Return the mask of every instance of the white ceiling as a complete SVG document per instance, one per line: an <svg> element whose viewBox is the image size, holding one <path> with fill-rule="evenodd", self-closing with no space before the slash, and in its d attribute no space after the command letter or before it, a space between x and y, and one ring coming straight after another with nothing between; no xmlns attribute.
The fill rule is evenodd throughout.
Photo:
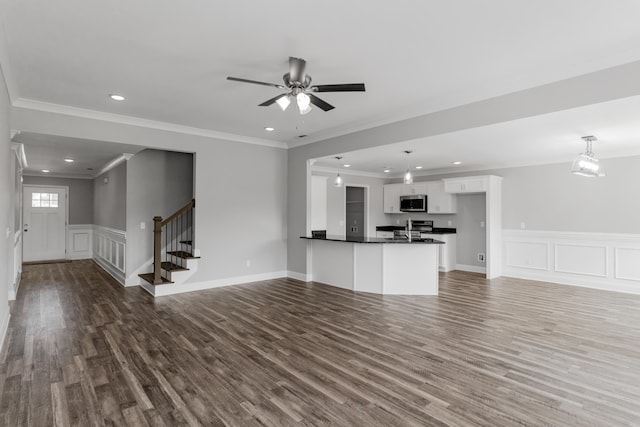
<svg viewBox="0 0 640 427"><path fill-rule="evenodd" d="M314 165L315 169L371 174L383 177L397 177L402 175L409 165L415 174L433 174L554 163L567 162L569 167L573 159L587 147L581 136L595 135L598 140L592 144L596 157L602 159L640 154L640 95L590 106L491 125L413 141L408 141L357 151L335 154L344 157L339 161L332 156L318 159ZM392 171L386 174L382 171L387 167ZM461 165L453 166L453 161L460 161ZM408 159L405 150L412 150ZM421 170L415 170L416 166L422 166ZM347 170L344 164L351 165ZM603 163L606 169L606 159Z"/></svg>
<svg viewBox="0 0 640 427"><path fill-rule="evenodd" d="M12 141L24 144L25 153L27 160L27 166L24 170L24 175L64 177L86 179L93 178L107 165L124 154L135 154L144 149L144 147L108 142L46 135L26 132L16 134ZM64 162L65 158L74 159L72 163ZM50 173L43 173L42 169L48 169Z"/></svg>
<svg viewBox="0 0 640 427"><path fill-rule="evenodd" d="M300 134L310 135L303 141L315 141L346 132L455 106L638 60L640 56L640 3L636 0L544 0L540 1L504 0L411 1L377 2L359 0L315 2L280 0L246 2L143 0L134 2L117 0L99 2L82 0L49 1L0 0L0 59L14 105L59 110L65 106L232 134L269 142L301 143ZM261 108L256 105L280 93L278 89L226 81L227 75L280 83L290 55L307 59L307 70L316 84L365 82L366 93L331 93L321 95L337 109L325 113L317 109L302 117L292 108L283 113L276 105ZM444 168L452 151L476 153L464 162L482 167L485 157L494 164L517 161L509 150L500 150L513 141L514 131L508 124L446 137L429 145L431 167ZM575 116L574 129L548 118L530 126L543 141L530 137L526 158L550 156L546 150L558 143L571 145L562 154L583 150L575 136L596 131ZM106 98L109 93L122 93L128 99L118 104ZM478 148L478 141L493 142L491 150ZM614 147L620 142L596 135ZM265 133L264 126L275 126L276 132Z"/></svg>

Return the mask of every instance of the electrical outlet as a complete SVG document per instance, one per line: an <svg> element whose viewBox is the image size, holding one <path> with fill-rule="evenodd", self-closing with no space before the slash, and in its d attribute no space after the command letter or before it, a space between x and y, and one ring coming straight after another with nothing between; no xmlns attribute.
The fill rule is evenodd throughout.
<svg viewBox="0 0 640 427"><path fill-rule="evenodd" d="M251 267L251 261L252 260L248 259L246 261L246 266L247 268Z"/></svg>
<svg viewBox="0 0 640 427"><path fill-rule="evenodd" d="M522 229L526 229L526 225L525 222L521 222L520 224L520 228Z"/></svg>
<svg viewBox="0 0 640 427"><path fill-rule="evenodd" d="M343 227L345 225L345 221L344 220L340 220L339 222L339 226Z"/></svg>
<svg viewBox="0 0 640 427"><path fill-rule="evenodd" d="M141 222L140 225L140 229L143 230L147 227L146 226L145 222Z"/></svg>
<svg viewBox="0 0 640 427"><path fill-rule="evenodd" d="M452 222L450 219L448 222L448 226L451 227L452 226Z"/></svg>
<svg viewBox="0 0 640 427"><path fill-rule="evenodd" d="M400 220L396 220L396 224L399 225L400 224Z"/></svg>
<svg viewBox="0 0 640 427"><path fill-rule="evenodd" d="M480 223L480 227L483 228L485 227L485 221L481 221Z"/></svg>
<svg viewBox="0 0 640 427"><path fill-rule="evenodd" d="M480 262L485 262L485 254L483 253L478 253L477 256L477 260Z"/></svg>

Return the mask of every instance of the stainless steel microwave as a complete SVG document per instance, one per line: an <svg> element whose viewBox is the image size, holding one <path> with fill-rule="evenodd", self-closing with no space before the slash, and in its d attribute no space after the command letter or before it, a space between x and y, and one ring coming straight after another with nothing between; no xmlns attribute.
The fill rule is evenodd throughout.
<svg viewBox="0 0 640 427"><path fill-rule="evenodd" d="M404 196L400 196L400 211L405 212L427 212L427 195L406 195Z"/></svg>

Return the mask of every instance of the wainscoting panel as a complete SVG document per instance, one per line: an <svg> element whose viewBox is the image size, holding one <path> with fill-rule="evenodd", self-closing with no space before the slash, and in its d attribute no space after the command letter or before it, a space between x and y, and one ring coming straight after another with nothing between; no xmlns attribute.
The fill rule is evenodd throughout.
<svg viewBox="0 0 640 427"><path fill-rule="evenodd" d="M510 241L505 243L505 266L541 270L548 270L549 266L549 259L550 247L548 243L544 242L532 242Z"/></svg>
<svg viewBox="0 0 640 427"><path fill-rule="evenodd" d="M555 272L589 275L603 277L607 277L607 248L604 246L593 246L569 244L555 244Z"/></svg>
<svg viewBox="0 0 640 427"><path fill-rule="evenodd" d="M16 299L17 292L20 284L22 268L22 226L14 235L14 261L12 278L13 280L9 288L8 296L8 300L12 301Z"/></svg>
<svg viewBox="0 0 640 427"><path fill-rule="evenodd" d="M559 232L523 230L508 230L503 230L503 256L504 276L535 280L638 294L640 294L640 235L634 234Z"/></svg>
<svg viewBox="0 0 640 427"><path fill-rule="evenodd" d="M640 282L640 248L624 248L620 247L615 249L615 278L617 279L637 281Z"/></svg>
<svg viewBox="0 0 640 427"><path fill-rule="evenodd" d="M67 258L72 260L83 259L91 259L93 255L92 239L93 239L93 224L74 224L68 226L68 237L67 241L69 246L68 249Z"/></svg>
<svg viewBox="0 0 640 427"><path fill-rule="evenodd" d="M125 231L94 225L94 234L93 257L96 262L122 284L125 284L125 263L126 235Z"/></svg>

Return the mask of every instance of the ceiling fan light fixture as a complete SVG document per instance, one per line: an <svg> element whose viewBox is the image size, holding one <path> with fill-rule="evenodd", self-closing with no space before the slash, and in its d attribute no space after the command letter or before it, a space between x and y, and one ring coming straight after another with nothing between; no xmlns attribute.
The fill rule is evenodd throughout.
<svg viewBox="0 0 640 427"><path fill-rule="evenodd" d="M310 97L306 94L302 92L301 92L296 95L296 99L300 114L304 115L311 111L310 102Z"/></svg>
<svg viewBox="0 0 640 427"><path fill-rule="evenodd" d="M287 109L291 102L289 98L289 95L283 95L275 101L282 110L283 111L285 111Z"/></svg>

